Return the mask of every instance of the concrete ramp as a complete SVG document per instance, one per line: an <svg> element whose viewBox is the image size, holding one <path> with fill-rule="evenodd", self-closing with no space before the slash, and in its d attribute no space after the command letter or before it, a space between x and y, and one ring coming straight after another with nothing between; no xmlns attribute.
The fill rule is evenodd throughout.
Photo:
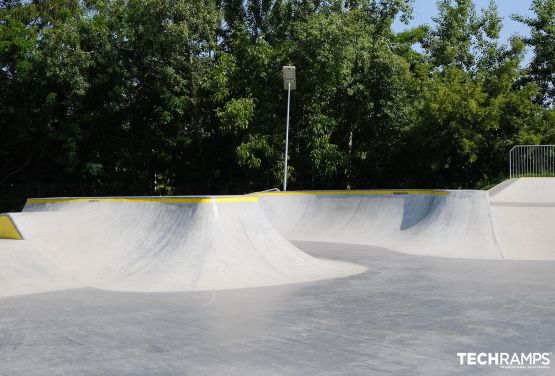
<svg viewBox="0 0 555 376"><path fill-rule="evenodd" d="M19 274L39 278L25 292L33 292L43 279L63 288L69 280L75 285L126 291L160 291L213 290L275 285L346 276L364 271L364 267L348 263L317 259L299 250L281 236L270 224L261 211L256 197L229 197L115 198L54 199L30 199L21 214L10 215L25 240L20 241L0 240L0 254L7 258L0 266L0 275L11 275L6 271L23 256L26 260L20 267ZM19 290L11 284L0 286L0 296L10 295ZM44 270L37 275L33 270ZM59 278L60 270L65 278Z"/></svg>
<svg viewBox="0 0 555 376"><path fill-rule="evenodd" d="M270 192L258 194L263 208L270 221L288 240L318 241L379 246L404 253L442 257L480 259L555 260L555 178L522 178L508 180L487 191L467 190L343 191Z"/></svg>
<svg viewBox="0 0 555 376"><path fill-rule="evenodd" d="M258 195L262 206L270 221L287 239L371 245L378 246L405 253L453 258L492 259L503 258L496 241L490 212L487 191L455 191L417 190L399 191L375 190L373 191L318 191L273 193L262 193Z"/></svg>
<svg viewBox="0 0 555 376"><path fill-rule="evenodd" d="M82 283L72 277L46 257L42 252L36 249L25 240L19 241L0 239L0 297L69 289L85 287Z"/></svg>
<svg viewBox="0 0 555 376"><path fill-rule="evenodd" d="M513 178L505 181L489 190L490 201L497 204L508 203L538 204L537 206L555 205L555 178Z"/></svg>
<svg viewBox="0 0 555 376"><path fill-rule="evenodd" d="M452 258L483 259L555 260L555 178L527 178L509 180L489 191L456 190L392 190L269 192L243 196L191 197L67 198L28 200L23 213L0 214L0 296L86 286L121 291L167 291L214 290L277 285L346 276L365 271L363 267L348 263L314 258L295 247L287 240L293 240L370 245L410 254Z"/></svg>
<svg viewBox="0 0 555 376"><path fill-rule="evenodd" d="M489 191L495 231L504 256L509 259L536 260L555 260L555 178L520 178L518 179L510 179Z"/></svg>

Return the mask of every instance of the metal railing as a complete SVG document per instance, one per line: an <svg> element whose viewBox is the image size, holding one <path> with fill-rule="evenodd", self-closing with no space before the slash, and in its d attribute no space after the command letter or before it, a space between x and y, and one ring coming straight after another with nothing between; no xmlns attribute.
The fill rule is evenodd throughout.
<svg viewBox="0 0 555 376"><path fill-rule="evenodd" d="M510 178L523 177L555 177L555 145L516 145L509 151L509 172Z"/></svg>

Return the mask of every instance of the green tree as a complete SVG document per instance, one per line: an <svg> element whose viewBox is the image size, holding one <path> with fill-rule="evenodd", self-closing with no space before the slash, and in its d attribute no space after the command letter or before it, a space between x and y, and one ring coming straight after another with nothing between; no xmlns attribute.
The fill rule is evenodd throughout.
<svg viewBox="0 0 555 376"><path fill-rule="evenodd" d="M529 65L528 74L523 82L534 82L541 88L537 100L547 106L553 106L555 103L555 0L532 0L531 9L534 13L534 17L528 17L520 15L513 15L514 19L526 25L530 28L530 36L523 38L524 42L533 49L533 58Z"/></svg>
<svg viewBox="0 0 555 376"><path fill-rule="evenodd" d="M411 16L411 0L304 1L290 0L209 1L169 0L23 1L0 1L0 197L7 201L0 206L13 208L27 196L74 195L242 193L281 185L283 171L286 92L282 87L281 66L294 63L298 70L297 90L293 92L290 140L290 188L449 187L478 187L503 177L507 151L516 143L554 142L552 48L553 1L533 1L534 18L516 18L532 27L530 39L513 38L507 45L500 42L501 21L494 2L478 12L471 0L440 0L434 23L395 33L392 26L397 17L407 21ZM535 55L530 67L522 67L525 45L534 47Z"/></svg>
<svg viewBox="0 0 555 376"><path fill-rule="evenodd" d="M407 135L405 154L419 156L413 162L406 176L412 176L412 184L460 187L473 187L486 184L502 175L507 152L514 144L540 135L546 128L546 111L532 101L537 88L533 83L522 87L515 85L523 75L519 67L523 58L523 46L517 38L513 40L511 46L505 46L499 43L501 24L494 2L479 14L475 12L472 2L460 0L454 2L443 0L438 3L440 11L438 17L434 20L436 24L424 42L424 47L429 57L427 63L419 64L416 70L416 89L419 94L417 105L418 119Z"/></svg>

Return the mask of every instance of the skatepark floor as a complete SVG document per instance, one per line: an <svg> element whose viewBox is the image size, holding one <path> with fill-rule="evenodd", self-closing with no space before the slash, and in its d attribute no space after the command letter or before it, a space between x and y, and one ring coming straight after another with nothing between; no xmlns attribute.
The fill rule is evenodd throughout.
<svg viewBox="0 0 555 376"><path fill-rule="evenodd" d="M348 277L282 286L205 292L153 293L124 293L91 289L82 289L0 298L0 376L32 375L440 375L553 374L553 369L515 370L500 369L495 366L460 366L456 352L550 352L554 351L555 323L555 261L464 260L405 255L376 247L310 242L294 242L297 246L314 256L353 262L368 267L368 272Z"/></svg>

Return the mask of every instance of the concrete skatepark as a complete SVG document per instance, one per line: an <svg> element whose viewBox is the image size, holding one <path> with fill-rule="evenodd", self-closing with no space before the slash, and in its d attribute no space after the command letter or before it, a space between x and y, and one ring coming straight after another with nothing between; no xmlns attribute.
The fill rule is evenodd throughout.
<svg viewBox="0 0 555 376"><path fill-rule="evenodd" d="M524 178L509 180L488 191L452 190L402 190L267 192L240 196L29 199L22 212L0 216L0 288L0 374L181 374L183 370L191 374L493 374L527 372L550 374L553 370L505 370L494 367L460 367L455 353L463 351L498 351L551 352L555 346L555 231L555 178Z"/></svg>

